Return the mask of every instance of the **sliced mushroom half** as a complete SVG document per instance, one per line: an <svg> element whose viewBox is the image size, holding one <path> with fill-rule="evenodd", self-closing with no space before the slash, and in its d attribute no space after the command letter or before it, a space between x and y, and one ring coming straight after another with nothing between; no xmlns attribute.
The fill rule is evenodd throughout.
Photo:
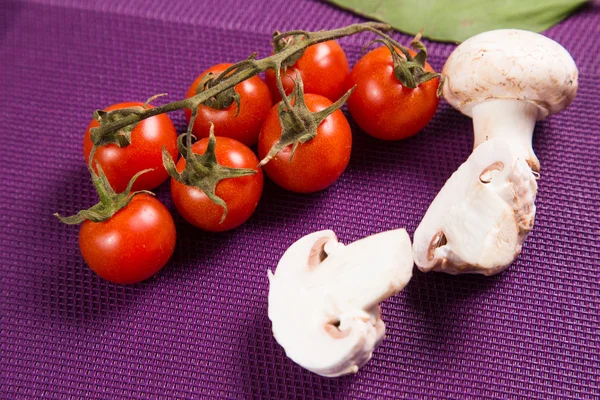
<svg viewBox="0 0 600 400"><path fill-rule="evenodd" d="M537 184L534 174L523 157L519 157L510 142L501 138L494 138L479 145L470 156L449 179L433 201L414 235L413 254L418 268L423 271L443 271L453 274L466 273L495 274L507 267L520 252L522 244L526 237L533 227L535 215L535 206L534 202L537 191Z"/></svg>
<svg viewBox="0 0 600 400"><path fill-rule="evenodd" d="M370 359L374 349L384 337L385 327L380 315L379 303L403 289L412 276L413 263L410 238L403 228L373 235L345 246L338 241L333 231L329 230L316 232L303 237L289 247L280 260L275 273L268 272L270 284L268 313L276 341L285 349L286 355L299 365L319 375L333 377L356 372Z"/></svg>

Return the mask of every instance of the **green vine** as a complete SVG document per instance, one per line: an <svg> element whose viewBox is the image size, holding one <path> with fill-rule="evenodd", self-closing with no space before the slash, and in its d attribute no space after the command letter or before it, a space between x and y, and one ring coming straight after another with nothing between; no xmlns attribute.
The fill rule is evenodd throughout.
<svg viewBox="0 0 600 400"><path fill-rule="evenodd" d="M200 105L217 98L219 94L252 77L269 69L279 72L285 64L307 48L315 44L348 36L363 32L371 32L383 38L390 38L383 32L390 29L389 25L373 22L367 22L327 31L310 32L301 30L276 34L273 38L274 43L293 36L302 36L304 40L294 40L291 44L282 47L280 51L268 57L261 59L256 59L254 54L229 68L225 71L210 84L200 90L195 96L149 109L132 111L124 114L117 115L118 110L108 112L99 120L100 126L91 129L91 133L100 137L112 134L127 126L156 115L186 108L193 110L197 109ZM285 98L285 93L280 86L281 95Z"/></svg>
<svg viewBox="0 0 600 400"><path fill-rule="evenodd" d="M363 32L375 33L379 38L369 43L380 42L389 48L394 60L394 71L398 80L406 87L413 88L440 75L425 71L427 52L420 40L420 32L410 44L417 52L415 56L384 32L390 29L387 24L368 22L326 31L310 32L302 30L296 30L283 33L275 32L273 36L274 55L256 60L256 53L228 68L220 74L207 74L198 85L195 96L155 107L149 108L148 103L158 96L152 97L142 106L110 111L97 110L93 115L100 126L90 129L91 139L94 145L88 166L100 198L100 203L71 217L64 218L57 215L64 223L79 223L86 219L97 221L105 220L127 204L135 193L130 194L132 184L139 174L134 177L125 192L118 194L113 191L98 163L98 175L92 169L92 160L96 147L112 143L120 147L129 146L131 132L138 122L153 116L186 108L191 110L192 114L186 134L179 137L178 144L180 152L186 159L186 167L182 172L176 171L175 162L167 152L163 150L163 164L173 179L201 190L215 203L224 207L223 221L227 212L225 202L215 194L216 185L223 179L234 178L256 173L256 170L228 168L218 164L214 152L216 143L212 125L207 152L201 156L192 153L192 129L200 104L221 110L237 103L239 113L239 96L234 89L236 85L258 74L270 69L275 71L277 86L282 98L278 111L282 129L281 136L258 166L264 165L285 147L292 145L292 156L298 145L315 138L319 124L332 113L340 108L352 93L353 88L329 107L317 113L310 112L306 106L300 74L296 74L295 89L288 97L285 93L281 79L281 71L293 66L307 48L318 43L333 40Z"/></svg>

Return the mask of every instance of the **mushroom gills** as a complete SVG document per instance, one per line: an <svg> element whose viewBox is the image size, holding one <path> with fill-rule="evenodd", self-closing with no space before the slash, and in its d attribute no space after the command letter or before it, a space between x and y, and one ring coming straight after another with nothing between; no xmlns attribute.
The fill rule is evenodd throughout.
<svg viewBox="0 0 600 400"><path fill-rule="evenodd" d="M286 355L299 365L319 375L332 377L355 372L370 359L373 351L385 335L385 326L381 318L379 303L401 290L408 282L412 274L413 263L410 239L405 230L399 229L373 235L345 246L338 242L333 231L322 231L307 235L296 242L284 253L274 274L269 270L269 314L275 339L285 349Z"/></svg>
<svg viewBox="0 0 600 400"><path fill-rule="evenodd" d="M508 266L520 252L522 244L533 225L535 214L535 207L534 203L537 187L535 176L523 158L519 156L509 141L501 138L494 138L483 143L476 148L471 155L448 180L429 207L414 236L413 253L417 266L423 271L442 271L454 274L463 273L477 273L489 275L499 272Z"/></svg>
<svg viewBox="0 0 600 400"><path fill-rule="evenodd" d="M445 246L447 243L447 239L443 231L439 231L432 239L428 250L427 259L429 260L433 260L435 256L435 250L438 248Z"/></svg>

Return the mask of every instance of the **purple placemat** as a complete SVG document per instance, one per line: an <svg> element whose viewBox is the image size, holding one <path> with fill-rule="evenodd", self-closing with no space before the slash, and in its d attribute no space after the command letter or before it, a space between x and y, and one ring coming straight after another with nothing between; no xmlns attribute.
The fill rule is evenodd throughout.
<svg viewBox="0 0 600 400"><path fill-rule="evenodd" d="M234 398L238 399L439 398L599 398L600 228L600 71L600 5L590 5L546 33L571 51L580 69L580 91L570 109L537 125L533 146L542 163L536 226L517 261L506 272L492 278L417 273L405 291L382 304L388 336L358 375L329 380L310 373L290 362L272 336L267 315L267 268L273 268L286 248L300 236L318 229L333 228L344 243L390 228L406 227L411 236L426 208L446 179L469 154L472 144L471 122L443 103L431 124L421 134L400 143L385 143L369 138L354 125L354 147L349 167L337 184L315 195L293 195L267 182L261 203L250 221L233 232L212 235L193 228L176 215L166 184L157 190L158 197L174 214L178 230L178 245L168 266L152 280L133 286L116 286L99 279L84 263L77 249L77 228L64 226L51 216L55 212L69 213L96 202L82 157L81 138L94 109L122 101L141 101L156 93L168 92L171 101L182 97L194 76L214 63L240 60L254 51L268 55L270 34L275 29L305 28L311 30L339 27L362 19L317 1L251 0L172 1L144 0L94 2L58 0L20 1L3 0L0 6L0 258L0 398ZM439 70L454 46L428 42L432 65ZM370 36L361 35L341 40L352 64ZM180 132L184 129L183 113L171 114ZM409 36L395 35L407 44Z"/></svg>

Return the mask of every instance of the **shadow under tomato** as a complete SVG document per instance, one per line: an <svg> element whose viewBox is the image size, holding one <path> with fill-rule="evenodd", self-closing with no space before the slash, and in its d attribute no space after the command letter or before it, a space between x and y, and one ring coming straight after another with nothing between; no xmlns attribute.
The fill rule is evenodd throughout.
<svg viewBox="0 0 600 400"><path fill-rule="evenodd" d="M2 10L4 15L3 18L3 23L0 27L0 41L7 37L9 31L14 23L18 20L18 16L22 11L23 6L23 2L19 1L7 0L3 0Z"/></svg>
<svg viewBox="0 0 600 400"><path fill-rule="evenodd" d="M285 228L286 225L295 224L299 222L303 224L310 223L311 218L315 220L324 206L322 200L327 196L331 187L315 193L295 193L282 188L278 186L265 175L264 187L262 195L256 210L250 220L244 224L255 224L255 228L259 230L264 229Z"/></svg>
<svg viewBox="0 0 600 400"><path fill-rule="evenodd" d="M205 231L198 228L190 224L186 221L173 208L171 211L175 222L177 233L176 245L175 250L170 262L178 272L190 270L203 269L211 265L208 261L212 258L214 253L218 253L230 243L235 235L235 231L222 232L218 233Z"/></svg>
<svg viewBox="0 0 600 400"><path fill-rule="evenodd" d="M433 118L425 128L414 136L399 141L386 141L371 137L361 130L347 113L353 132L353 148L349 168L368 172L369 167L375 167L379 170L388 171L415 171L415 179L430 181L433 186L441 186L458 167L464 162L471 152L473 140L472 119L462 116L443 101Z"/></svg>
<svg viewBox="0 0 600 400"><path fill-rule="evenodd" d="M27 257L30 268L23 271L25 288L16 292L16 298L21 298L32 312L72 323L86 321L101 321L119 314L136 302L143 301L158 287L168 282L186 279L188 271L194 274L196 269L207 264L203 262L222 246L226 245L225 241L206 240L208 233L204 233L186 224L175 212L170 200L168 183L164 183L154 190L156 196L170 211L176 224L177 240L174 254L164 267L154 276L140 283L129 285L118 285L104 280L95 274L87 265L80 254L78 242L79 225L70 226L62 224L51 215L55 211L64 216L73 214L98 202L98 198L95 192L86 167L66 170L53 181L45 182L37 190L48 189L43 195L43 201L36 202L28 208L28 217L47 225L39 229L27 238L22 250L15 249L15 254L21 254Z"/></svg>

